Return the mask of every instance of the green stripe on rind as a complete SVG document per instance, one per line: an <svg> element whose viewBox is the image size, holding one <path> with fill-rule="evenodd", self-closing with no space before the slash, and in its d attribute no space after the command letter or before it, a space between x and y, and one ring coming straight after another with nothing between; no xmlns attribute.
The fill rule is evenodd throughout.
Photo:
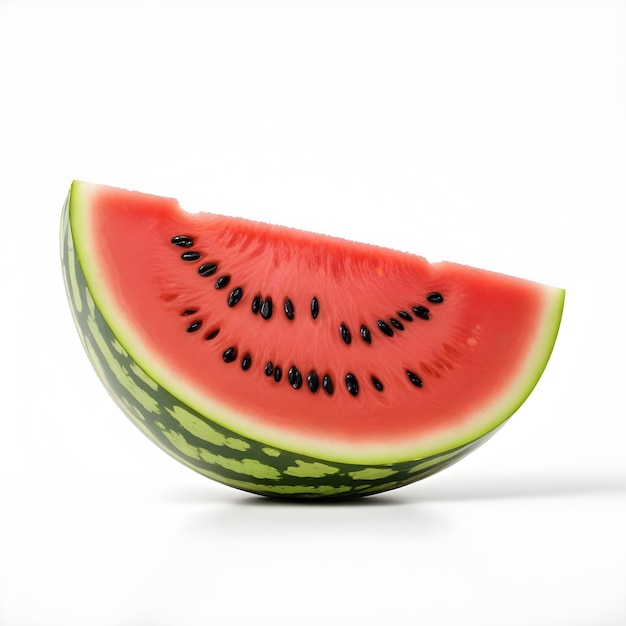
<svg viewBox="0 0 626 626"><path fill-rule="evenodd" d="M267 496L294 498L331 498L373 494L407 485L448 467L482 444L493 432L457 448L424 458L389 464L340 463L279 448L269 443L255 440L230 430L202 415L175 397L156 382L132 359L120 344L96 306L75 252L70 223L68 218L69 197L64 206L61 223L61 257L67 296L78 331L88 356L99 378L122 411L151 440L175 459L209 478L235 488Z"/></svg>

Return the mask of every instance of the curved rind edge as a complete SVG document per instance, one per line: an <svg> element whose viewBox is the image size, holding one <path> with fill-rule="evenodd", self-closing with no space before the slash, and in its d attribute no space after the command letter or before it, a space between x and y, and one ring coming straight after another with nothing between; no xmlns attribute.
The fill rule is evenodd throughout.
<svg viewBox="0 0 626 626"><path fill-rule="evenodd" d="M230 432L237 431L237 436L246 438L251 441L263 440L273 447L303 452L330 463L347 462L357 465L382 464L402 462L413 463L415 459L428 458L434 454L445 454L448 450L461 449L484 437L507 421L521 406L537 384L547 364L555 342L562 313L564 294L563 290L546 287L547 313L541 318L542 328L534 345L534 352L529 355L518 381L489 412L467 421L473 426L456 433L454 437L443 437L419 446L411 444L364 450L347 450L341 446L319 445L285 436L281 433L266 432L259 428L248 428L244 421L217 406L208 408L184 390L170 390L172 397L176 397L189 409L200 415L211 415L213 424ZM72 229L78 228L78 232L83 232L89 202L88 197L91 189L97 190L98 186L75 181L71 188L72 205L84 205L73 213L71 223L66 223L71 237ZM115 323L116 332L112 333L122 342L129 353L138 354L122 324ZM143 372L153 381L160 380L160 388L165 389L166 383L149 360L136 358L144 363ZM86 272L92 279L97 291L98 274L87 265ZM78 270L83 281L91 283L82 273L81 263L77 263ZM91 294L98 300L97 296L92 287ZM111 311L103 313L108 320ZM80 261L86 263L86 253Z"/></svg>

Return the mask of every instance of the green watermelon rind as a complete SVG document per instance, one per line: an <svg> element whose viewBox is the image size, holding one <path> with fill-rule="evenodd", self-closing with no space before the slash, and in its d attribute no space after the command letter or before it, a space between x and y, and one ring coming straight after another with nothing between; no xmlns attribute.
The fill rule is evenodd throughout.
<svg viewBox="0 0 626 626"><path fill-rule="evenodd" d="M100 311L88 286L75 248L69 216L70 200L69 194L63 209L61 225L61 255L65 287L75 324L88 357L102 383L119 407L141 432L172 457L197 472L218 482L244 491L267 496L293 498L332 498L369 495L401 487L432 475L455 463L485 442L496 430L491 431L460 446L420 458L392 463L366 463L340 462L287 449L233 431L197 411L169 392L136 363L119 341Z"/></svg>
<svg viewBox="0 0 626 626"><path fill-rule="evenodd" d="M90 237L98 237L89 227L92 193L98 193L99 186L75 181L70 192L70 230L78 235L75 241L82 270L98 308L118 339L152 379L157 381L190 408L203 415L210 415L213 422L227 429L232 429L251 440L263 440L273 447L295 450L334 462L349 462L357 464L408 462L465 446L505 423L527 399L541 377L549 359L558 333L564 302L564 290L538 285L537 289L543 289L545 303L537 323L538 332L529 348L525 363L509 386L498 392L488 406L483 406L474 414L465 416L463 423L453 429L439 431L417 441L410 439L354 445L350 443L305 438L280 430L270 429L261 422L251 420L248 415L237 413L233 407L227 407L198 392L181 380L172 375L163 356L149 351L141 344L127 322L122 311L118 310L107 296L107 287L96 264L96 256L90 251Z"/></svg>

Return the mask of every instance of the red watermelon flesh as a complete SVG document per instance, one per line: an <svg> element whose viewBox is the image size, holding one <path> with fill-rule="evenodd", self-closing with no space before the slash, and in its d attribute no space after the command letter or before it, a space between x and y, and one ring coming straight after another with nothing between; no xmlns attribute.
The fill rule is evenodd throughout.
<svg viewBox="0 0 626 626"><path fill-rule="evenodd" d="M422 257L383 248L222 215L185 213L175 200L75 181L72 190L71 226L78 258L96 304L125 350L154 380L198 412L244 436L276 446L328 459L372 463L389 463L444 451L477 438L501 424L520 406L538 381L554 345L563 307L564 291L526 280L448 262L430 264ZM323 386L324 377L332 383L332 395ZM274 380L277 366L282 372L281 381Z"/></svg>

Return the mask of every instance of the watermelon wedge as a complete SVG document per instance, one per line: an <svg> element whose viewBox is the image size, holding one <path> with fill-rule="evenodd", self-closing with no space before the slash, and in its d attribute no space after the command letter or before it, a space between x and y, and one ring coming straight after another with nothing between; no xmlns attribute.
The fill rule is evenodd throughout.
<svg viewBox="0 0 626 626"><path fill-rule="evenodd" d="M478 447L519 408L539 380L553 349L563 309L564 291L522 279L447 262L431 264L421 257L378 247L232 217L185 213L173 199L74 181L62 213L61 252L67 294L80 337L98 375L122 410L149 438L176 459L208 477L237 488L268 496L336 497L371 494L402 486L440 471Z"/></svg>

